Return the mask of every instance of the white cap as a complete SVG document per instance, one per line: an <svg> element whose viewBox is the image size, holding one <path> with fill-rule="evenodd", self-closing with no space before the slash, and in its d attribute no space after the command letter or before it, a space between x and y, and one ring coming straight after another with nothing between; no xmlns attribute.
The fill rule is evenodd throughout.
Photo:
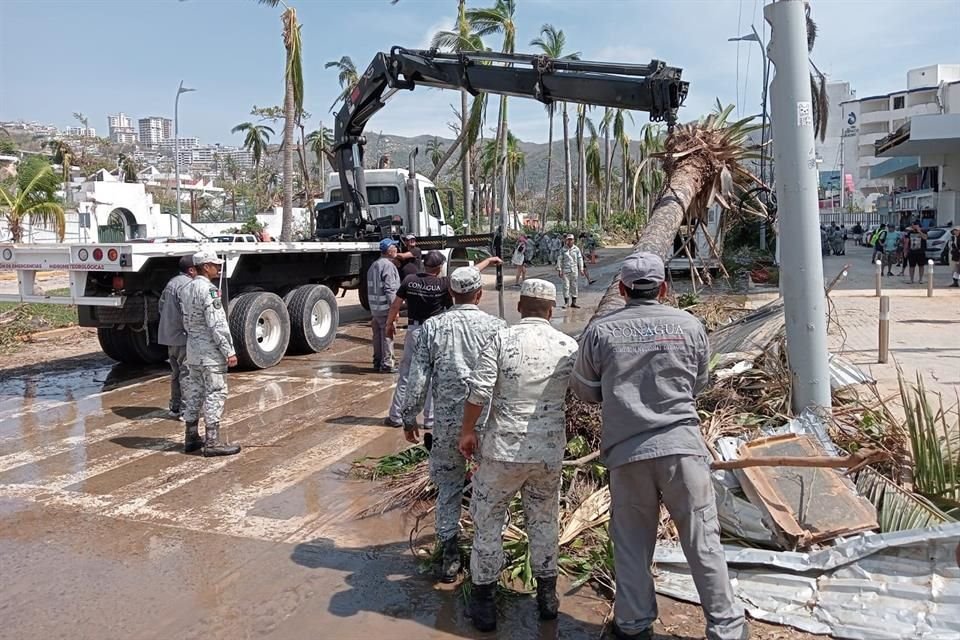
<svg viewBox="0 0 960 640"><path fill-rule="evenodd" d="M198 266L205 264L215 264L220 265L224 264L224 260L220 259L215 252L207 250L201 250L193 255L193 265Z"/></svg>

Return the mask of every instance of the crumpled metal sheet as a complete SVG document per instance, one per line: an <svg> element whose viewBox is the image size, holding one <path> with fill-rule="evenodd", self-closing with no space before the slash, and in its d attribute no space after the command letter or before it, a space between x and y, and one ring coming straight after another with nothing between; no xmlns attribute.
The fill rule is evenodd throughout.
<svg viewBox="0 0 960 640"><path fill-rule="evenodd" d="M856 365L836 354L829 354L829 364L831 380L831 389L835 391L850 386L861 384L874 384L876 381Z"/></svg>
<svg viewBox="0 0 960 640"><path fill-rule="evenodd" d="M957 640L960 636L960 573L953 552L960 539L960 521L930 528L882 534L867 534L854 537L814 552L806 553L725 547L727 561L737 597L753 618L810 632L855 640ZM684 556L679 547L661 542L655 552L657 593L696 603L699 599Z"/></svg>
<svg viewBox="0 0 960 640"><path fill-rule="evenodd" d="M749 314L729 324L719 328L710 335L711 361L717 369L740 360L754 361L783 329L785 322L783 300L778 299L760 307Z"/></svg>

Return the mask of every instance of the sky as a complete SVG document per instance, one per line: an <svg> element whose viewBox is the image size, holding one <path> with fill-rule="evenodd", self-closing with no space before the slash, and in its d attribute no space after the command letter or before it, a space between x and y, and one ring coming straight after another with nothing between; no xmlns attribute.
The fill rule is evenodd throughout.
<svg viewBox="0 0 960 640"><path fill-rule="evenodd" d="M241 144L241 135L229 133L234 124L249 120L251 106L282 104L284 57L279 10L247 0L0 0L0 120L33 120L63 127L77 124L71 114L84 112L99 135L107 135L107 114L121 111L134 118L155 115L171 117L178 82L198 90L180 97L180 136L196 136L204 143ZM761 12L766 0L517 0L517 52L531 52L529 44L545 22L565 31L570 51L580 51L583 59L646 63L653 57L680 68L691 89L680 120L692 120L709 111L718 98L744 115L760 113L762 62L758 44L729 42L728 38L749 33L752 24L765 38L770 32ZM905 88L907 69L938 63L960 63L960 0L812 0L813 16L820 29L812 60L831 80L848 81L861 97ZM427 47L436 30L452 28L457 0L402 0L394 6L387 0L288 0L297 10L302 27L306 111L312 114L307 130L333 123L329 108L339 92L336 71L323 65L346 54L363 70L377 51L388 51L391 46ZM369 122L368 130L403 136L428 134L452 137L447 124L452 118L451 104L459 107L458 93L423 88L399 94ZM544 106L532 100L511 99L510 128L522 141L547 142L548 128ZM636 113L633 138L647 119L646 113ZM499 50L500 38L490 35L486 46ZM476 0L467 6L491 6L494 0ZM491 110L487 127L494 128L496 118Z"/></svg>

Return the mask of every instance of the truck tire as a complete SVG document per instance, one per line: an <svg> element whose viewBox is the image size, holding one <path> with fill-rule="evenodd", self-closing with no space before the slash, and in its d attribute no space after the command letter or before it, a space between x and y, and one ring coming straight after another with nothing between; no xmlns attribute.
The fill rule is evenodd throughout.
<svg viewBox="0 0 960 640"><path fill-rule="evenodd" d="M147 343L147 335L156 336L156 329L154 326L153 331L147 333L128 330L126 332L133 348L140 357L141 362L148 364L159 364L168 360L168 350L166 346L160 345L151 339Z"/></svg>
<svg viewBox="0 0 960 640"><path fill-rule="evenodd" d="M147 345L144 332L136 332L126 328L108 327L110 328L97 328L98 340L104 353L113 360L127 364L158 364L167 360L168 356L166 347L152 342Z"/></svg>
<svg viewBox="0 0 960 640"><path fill-rule="evenodd" d="M294 290L289 297L287 304L290 320L290 352L302 354L318 352L328 347L335 339L339 321L339 313L335 295L329 288L323 285L304 285Z"/></svg>
<svg viewBox="0 0 960 640"><path fill-rule="evenodd" d="M368 290L366 278L366 270L361 275L358 290L359 302L364 310L369 311L370 309L368 294Z"/></svg>
<svg viewBox="0 0 960 640"><path fill-rule="evenodd" d="M290 319L288 311L281 298L275 294L267 292L250 292L238 296L229 317L229 324L237 355L239 365L246 368L265 369L276 365L282 358L287 349L290 339Z"/></svg>

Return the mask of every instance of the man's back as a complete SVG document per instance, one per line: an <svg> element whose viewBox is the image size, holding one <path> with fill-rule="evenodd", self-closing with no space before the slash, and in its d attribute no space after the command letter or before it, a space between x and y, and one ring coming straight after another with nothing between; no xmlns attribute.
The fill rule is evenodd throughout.
<svg viewBox="0 0 960 640"><path fill-rule="evenodd" d="M159 310L158 343L167 346L185 346L187 340L183 320L183 313L180 294L184 287L190 284L192 279L186 274L180 273L169 281L162 292L159 302Z"/></svg>
<svg viewBox="0 0 960 640"><path fill-rule="evenodd" d="M562 460L565 443L564 399L578 346L574 339L553 328L547 319L529 317L514 326L501 329L494 336L491 345L483 349L470 381L470 402L479 406L492 401L490 418L484 432L481 457L510 462L537 462L558 463Z"/></svg>
<svg viewBox="0 0 960 640"><path fill-rule="evenodd" d="M595 401L602 401L603 427L601 447L606 465L611 468L632 461L676 454L708 455L700 432L695 397L707 384L709 350L705 331L701 323L687 312L652 301L630 300L626 306L594 322L584 333L580 341L580 353L571 383L578 396Z"/></svg>
<svg viewBox="0 0 960 640"><path fill-rule="evenodd" d="M394 261L387 257L382 256L369 267L367 275L367 293L371 313L383 315L387 313L400 283L399 273Z"/></svg>

